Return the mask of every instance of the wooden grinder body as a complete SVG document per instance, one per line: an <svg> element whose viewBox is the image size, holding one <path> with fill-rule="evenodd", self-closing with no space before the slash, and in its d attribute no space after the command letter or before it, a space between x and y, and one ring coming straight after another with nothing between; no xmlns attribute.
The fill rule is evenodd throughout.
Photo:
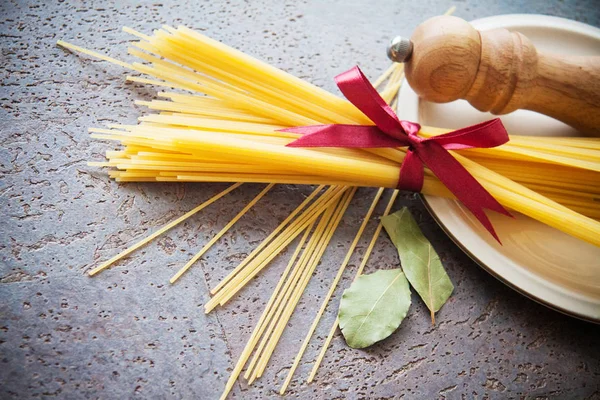
<svg viewBox="0 0 600 400"><path fill-rule="evenodd" d="M412 55L405 68L407 80L418 95L426 100L442 103L466 98L476 109L499 115L522 109L532 110L558 119L588 135L600 136L600 56L565 57L538 52L529 39L520 33L501 29L479 32L463 19L447 16L433 17L419 26L411 38L414 47Z"/></svg>

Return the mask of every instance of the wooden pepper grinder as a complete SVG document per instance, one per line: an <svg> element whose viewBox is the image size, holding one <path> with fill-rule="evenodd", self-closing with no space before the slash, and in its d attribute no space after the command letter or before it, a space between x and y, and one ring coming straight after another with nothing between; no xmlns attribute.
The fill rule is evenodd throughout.
<svg viewBox="0 0 600 400"><path fill-rule="evenodd" d="M393 61L406 63L405 72L409 84L422 99L442 103L464 98L480 111L488 111L497 115L509 113L518 109L527 109L541 113L562 121L588 135L600 136L600 56L562 56L538 52L529 39L520 33L501 29L479 32L467 22L459 18L450 16L440 16L429 19L417 27L410 40L398 37L388 46L388 55Z"/></svg>

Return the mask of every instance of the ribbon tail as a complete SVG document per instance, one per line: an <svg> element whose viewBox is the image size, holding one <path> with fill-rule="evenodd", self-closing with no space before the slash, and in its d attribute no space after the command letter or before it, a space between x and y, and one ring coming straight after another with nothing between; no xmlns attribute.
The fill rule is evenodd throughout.
<svg viewBox="0 0 600 400"><path fill-rule="evenodd" d="M432 171L449 190L465 205L496 240L501 243L499 238L495 231L491 222L483 210L488 209L510 217L513 217L463 166L446 150L440 144L433 141L430 141L418 147L418 156Z"/></svg>

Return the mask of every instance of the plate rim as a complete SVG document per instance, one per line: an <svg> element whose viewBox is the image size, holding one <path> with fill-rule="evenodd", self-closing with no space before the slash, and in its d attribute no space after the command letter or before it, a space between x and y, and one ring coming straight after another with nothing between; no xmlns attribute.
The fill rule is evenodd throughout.
<svg viewBox="0 0 600 400"><path fill-rule="evenodd" d="M489 267L461 243L439 218L428 201L426 195L420 194L418 195L427 210L432 217L445 234L449 237L454 244L458 247L473 261L492 276L513 290L535 302L560 313L583 321L600 325L600 318L598 319L564 308L535 296L504 278L490 267Z"/></svg>
<svg viewBox="0 0 600 400"><path fill-rule="evenodd" d="M536 14L506 14L495 16L482 18L469 21L475 25L483 24L488 25L483 29L508 28L518 26L553 28L548 22L556 22L558 26L554 26L555 29L563 30L591 36L596 36L600 41L600 28L595 27L584 23L559 17ZM448 237L470 258L483 269L495 278L510 288L524 296L540 304L563 314L588 322L596 324L600 324L600 317L584 314L571 309L562 307L548 300L539 297L505 278L491 267L481 260L456 237L439 217L434 210L428 199L429 196L419 194L420 199L432 217ZM419 111L418 106L416 111L418 116ZM406 77L403 82L406 83Z"/></svg>

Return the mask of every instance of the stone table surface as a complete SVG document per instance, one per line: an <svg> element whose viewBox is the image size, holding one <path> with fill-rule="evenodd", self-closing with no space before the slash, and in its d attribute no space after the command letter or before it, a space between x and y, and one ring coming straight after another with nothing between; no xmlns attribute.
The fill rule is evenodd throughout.
<svg viewBox="0 0 600 400"><path fill-rule="evenodd" d="M277 186L222 239L177 285L169 285L168 278L264 186L247 184L96 278L86 276L89 269L226 187L222 184L169 184L147 183L116 184L101 169L86 166L86 160L99 160L111 144L89 139L87 127L134 122L144 108L133 105L133 99L152 99L158 89L125 83L122 68L63 51L54 44L60 38L125 59L129 37L119 29L126 25L148 33L164 24L185 24L330 90L336 90L331 77L357 63L373 78L388 66L384 49L388 39L397 34L408 36L422 20L442 13L454 3L458 8L456 14L466 19L509 13L538 13L561 16L599 26L600 8L595 1L392 1L388 0L206 1L5 1L0 2L0 131L1 137L0 160L0 395L1 399L44 397L73 398L217 398L289 256L288 251L226 306L206 316L202 308L215 284L264 238L311 189L305 187ZM348 349L338 331L314 384L304 381L337 308L330 307L291 385L288 398L555 398L600 399L600 327L551 311L508 288L472 262L444 235L415 195L402 194L394 207L408 206L439 253L457 289L432 327L423 303L415 297L408 317L392 337L366 350ZM372 189L360 189L278 346L265 375L252 386L237 383L230 398L275 398L301 341L374 193ZM398 265L397 255L388 240L380 238L366 271ZM346 288L368 242L364 237L341 285ZM373 233L376 223L374 219L367 230Z"/></svg>

